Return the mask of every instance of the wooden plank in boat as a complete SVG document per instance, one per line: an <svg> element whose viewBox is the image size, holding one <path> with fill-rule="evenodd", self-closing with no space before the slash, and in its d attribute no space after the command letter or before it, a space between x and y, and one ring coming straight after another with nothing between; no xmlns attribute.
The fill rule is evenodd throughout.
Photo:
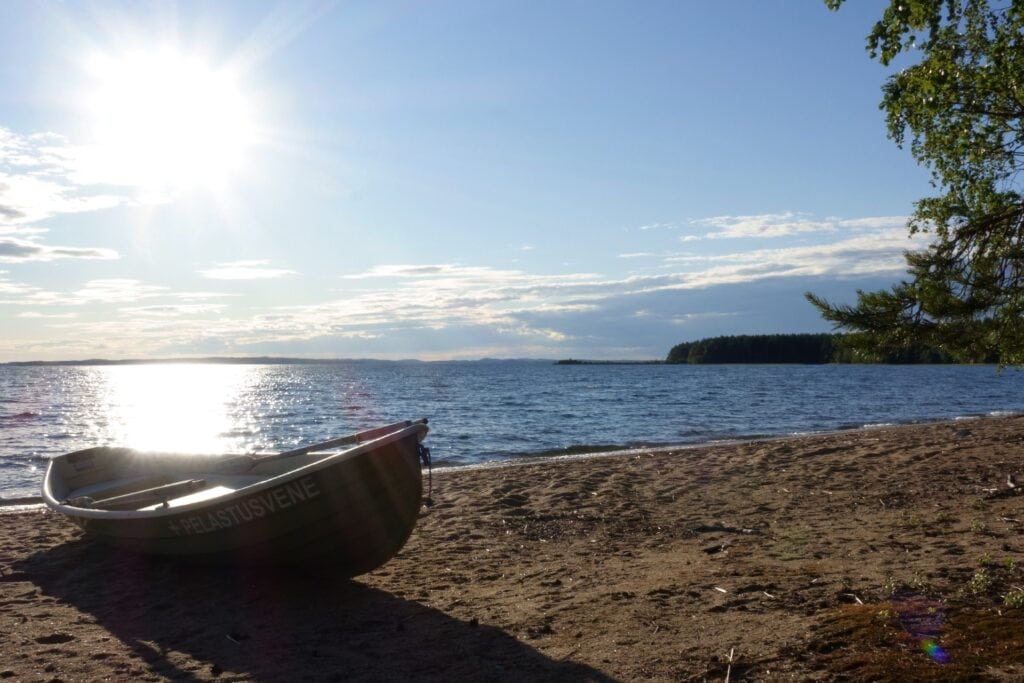
<svg viewBox="0 0 1024 683"><path fill-rule="evenodd" d="M233 493L237 490L226 486L218 485L179 497L171 499L167 501L167 507L172 508L179 507L190 504L214 499L215 498ZM143 511L155 510L164 508L164 503L159 503L144 507L139 509Z"/></svg>

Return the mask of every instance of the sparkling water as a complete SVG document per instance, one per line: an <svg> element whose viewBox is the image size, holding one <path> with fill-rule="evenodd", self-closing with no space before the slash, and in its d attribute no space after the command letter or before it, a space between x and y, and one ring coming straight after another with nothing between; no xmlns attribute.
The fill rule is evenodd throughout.
<svg viewBox="0 0 1024 683"><path fill-rule="evenodd" d="M427 442L438 465L463 465L540 454L645 445L690 444L1024 411L1024 376L1013 369L1000 373L992 366L740 365L714 366L658 365L557 365L548 361L414 362L357 361L325 364L158 364L106 366L0 366L0 496L36 495L47 457L97 444L179 452L238 452L282 450L402 419L430 418L431 432Z"/></svg>

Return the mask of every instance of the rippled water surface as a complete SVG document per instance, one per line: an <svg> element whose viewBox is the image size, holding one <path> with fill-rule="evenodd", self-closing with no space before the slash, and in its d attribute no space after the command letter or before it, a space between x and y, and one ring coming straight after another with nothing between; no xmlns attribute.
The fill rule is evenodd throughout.
<svg viewBox="0 0 1024 683"><path fill-rule="evenodd" d="M1001 374L988 366L746 366L560 365L525 362L427 363L359 362L317 365L224 365L202 364L34 367L0 366L0 496L36 494L47 457L85 447L106 444L185 452L279 450L403 419L429 417L432 429L428 442L438 464L458 465L510 458L570 447L690 443L822 431L884 423L900 423L1024 411L1024 375L1011 369Z"/></svg>

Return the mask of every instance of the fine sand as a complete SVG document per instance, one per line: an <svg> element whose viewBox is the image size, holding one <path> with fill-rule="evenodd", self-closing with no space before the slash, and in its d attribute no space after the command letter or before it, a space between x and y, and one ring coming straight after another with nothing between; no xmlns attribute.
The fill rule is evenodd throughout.
<svg viewBox="0 0 1024 683"><path fill-rule="evenodd" d="M845 432L828 435L434 473L433 500L401 554L382 568L353 581L336 580L328 570L204 569L109 552L83 539L79 531L52 512L37 511L0 515L0 680L162 680L669 681L692 680L1024 680L1024 521L1024 497L1007 480L1024 483L1024 416Z"/></svg>

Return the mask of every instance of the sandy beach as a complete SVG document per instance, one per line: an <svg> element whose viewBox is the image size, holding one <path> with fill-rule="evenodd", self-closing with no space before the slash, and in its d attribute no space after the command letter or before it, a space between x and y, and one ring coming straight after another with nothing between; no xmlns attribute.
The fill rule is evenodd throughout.
<svg viewBox="0 0 1024 683"><path fill-rule="evenodd" d="M141 680L465 680L654 681L707 680L1024 680L1024 594L1024 525L1024 497L1010 483L1024 483L1024 417L1002 417L784 439L434 473L433 506L426 510L400 556L373 573L349 581L332 578L330 570L208 569L112 553L85 540L77 529L53 513L38 510L0 515L0 679L15 681Z"/></svg>

